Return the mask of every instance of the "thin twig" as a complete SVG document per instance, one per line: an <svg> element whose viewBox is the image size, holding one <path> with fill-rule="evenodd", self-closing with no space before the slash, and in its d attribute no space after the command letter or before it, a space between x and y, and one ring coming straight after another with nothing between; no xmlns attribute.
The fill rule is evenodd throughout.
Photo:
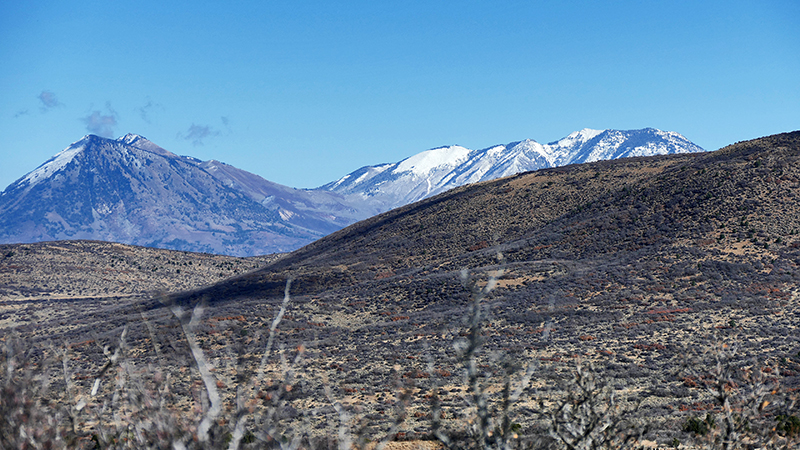
<svg viewBox="0 0 800 450"><path fill-rule="evenodd" d="M209 431L215 420L222 410L220 396L216 386L216 380L211 371L211 365L206 359L202 350L198 345L194 329L199 322L204 309L201 303L193 309L190 321L185 321L185 314L180 306L172 306L172 313L179 319L186 339L196 363L201 379L204 384L210 405L203 418L198 426L198 439L202 442L207 442L209 439Z"/></svg>

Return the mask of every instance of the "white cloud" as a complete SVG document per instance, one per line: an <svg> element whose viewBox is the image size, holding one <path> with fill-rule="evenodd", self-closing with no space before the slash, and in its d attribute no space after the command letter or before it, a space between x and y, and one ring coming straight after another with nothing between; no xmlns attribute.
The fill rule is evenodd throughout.
<svg viewBox="0 0 800 450"><path fill-rule="evenodd" d="M114 136L114 129L117 125L117 113L113 109L109 103L106 103L107 114L104 114L96 110L87 116L81 119L86 125L86 129L90 132L97 135L110 138Z"/></svg>
<svg viewBox="0 0 800 450"><path fill-rule="evenodd" d="M219 136L220 132L207 125L200 125L192 124L184 135L184 133L179 134L179 137L192 142L193 146L200 146L204 144L203 140L209 137Z"/></svg>
<svg viewBox="0 0 800 450"><path fill-rule="evenodd" d="M43 90L37 98L40 100L43 106L41 107L42 112L46 112L51 109L63 105L59 101L56 95L52 92L47 90Z"/></svg>
<svg viewBox="0 0 800 450"><path fill-rule="evenodd" d="M142 119L142 120L151 125L151 123L153 112L158 111L163 111L164 109L162 105L158 103L154 103L150 99L146 104L136 110Z"/></svg>

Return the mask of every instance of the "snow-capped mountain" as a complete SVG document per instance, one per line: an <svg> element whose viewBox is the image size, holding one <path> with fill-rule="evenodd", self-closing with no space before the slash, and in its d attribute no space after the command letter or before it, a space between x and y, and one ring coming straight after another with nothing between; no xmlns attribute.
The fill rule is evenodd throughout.
<svg viewBox="0 0 800 450"><path fill-rule="evenodd" d="M242 256L290 251L362 219L462 185L560 165L624 157L703 151L678 133L648 129L628 131L582 129L554 143L542 144L529 140L474 151L457 145L427 150L396 163L367 166L317 189L296 189L271 182L253 174L215 160L205 161L172 153L133 133L115 140L90 135L79 140L0 192L0 244L69 239L93 239L181 250L200 251Z"/></svg>
<svg viewBox="0 0 800 450"><path fill-rule="evenodd" d="M30 242L66 239L94 239L173 249L209 252L243 256L293 250L371 214L355 208L334 192L301 190L286 187L217 161L203 161L171 153L140 136L130 134L116 140L90 135L73 144L8 187L0 196L0 242Z"/></svg>
<svg viewBox="0 0 800 450"><path fill-rule="evenodd" d="M384 210L395 208L445 191L461 185L488 180L523 172L571 164L626 157L677 153L700 152L704 150L677 133L648 128L640 130L597 130L585 129L577 131L558 141L547 144L541 144L531 139L477 150L471 150L460 146L440 147L425 151L396 163L364 167L320 188L352 197L368 199L383 206Z"/></svg>

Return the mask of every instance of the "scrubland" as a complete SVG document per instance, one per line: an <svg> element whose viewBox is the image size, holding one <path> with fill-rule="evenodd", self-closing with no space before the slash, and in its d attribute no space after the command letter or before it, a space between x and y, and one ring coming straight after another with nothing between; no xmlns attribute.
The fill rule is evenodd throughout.
<svg viewBox="0 0 800 450"><path fill-rule="evenodd" d="M796 448L800 437L797 397L800 369L798 290L800 255L800 132L740 143L712 153L622 160L545 170L458 189L361 222L281 258L242 259L169 252L127 247L129 274L107 272L117 260L104 243L80 243L82 250L63 251L40 243L1 247L0 274L3 278L2 446L38 448L365 448L404 445L458 448ZM94 259L83 256L93 248L106 248ZM59 267L35 273L22 267Z"/></svg>

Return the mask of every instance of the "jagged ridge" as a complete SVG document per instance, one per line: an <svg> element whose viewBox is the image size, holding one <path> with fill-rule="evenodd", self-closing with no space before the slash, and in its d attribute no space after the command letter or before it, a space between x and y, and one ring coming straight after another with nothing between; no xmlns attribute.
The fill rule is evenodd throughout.
<svg viewBox="0 0 800 450"><path fill-rule="evenodd" d="M577 131L558 141L544 145L530 139L473 151L459 146L441 147L423 152L396 163L364 167L334 182L324 185L320 189L361 197L381 204L387 210L417 201L462 185L489 180L524 172L572 164L637 156L700 152L704 150L678 133L648 128L640 130L597 130L585 129Z"/></svg>

